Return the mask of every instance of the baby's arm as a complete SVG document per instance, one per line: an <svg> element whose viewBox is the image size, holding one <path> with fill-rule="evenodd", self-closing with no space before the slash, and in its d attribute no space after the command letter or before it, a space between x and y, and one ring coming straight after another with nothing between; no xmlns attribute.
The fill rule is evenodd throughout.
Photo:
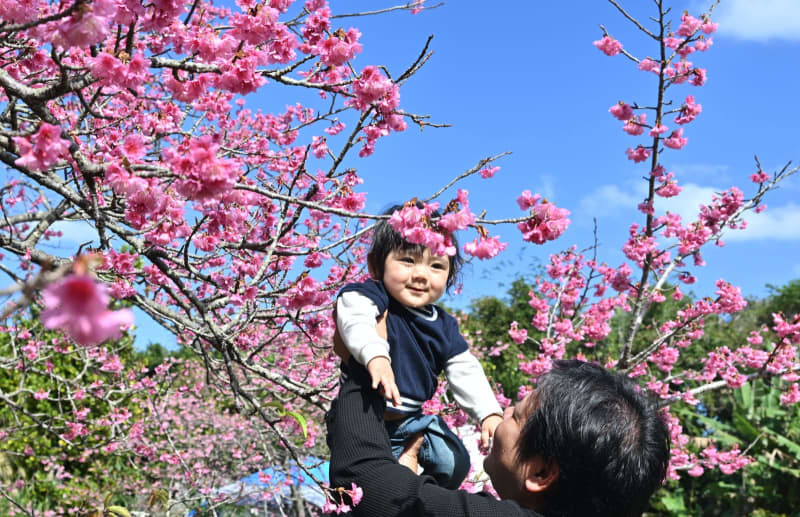
<svg viewBox="0 0 800 517"><path fill-rule="evenodd" d="M396 385L389 355L389 346L386 336L385 314L379 315L377 306L367 297L349 290L338 297L336 307L336 321L337 331L346 350L360 363L366 366L372 378L372 387L376 389L380 388L386 398L396 405L401 405L399 390Z"/></svg>
<svg viewBox="0 0 800 517"><path fill-rule="evenodd" d="M445 368L445 374L457 404L481 424L481 440L484 447L489 446L489 438L493 437L495 429L502 419L502 410L489 383L478 359L467 350L450 358L447 362Z"/></svg>

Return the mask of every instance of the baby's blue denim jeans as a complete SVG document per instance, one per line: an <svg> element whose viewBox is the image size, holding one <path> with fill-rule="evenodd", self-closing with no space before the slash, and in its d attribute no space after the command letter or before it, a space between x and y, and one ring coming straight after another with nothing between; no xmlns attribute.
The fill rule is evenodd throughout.
<svg viewBox="0 0 800 517"><path fill-rule="evenodd" d="M421 432L423 433L423 442L418 457L418 464L424 468L424 474L432 476L440 486L451 489L457 489L466 477L471 463L469 454L462 442L448 427L440 416L417 413L403 420L393 421L386 421L385 425L389 435L394 456L398 458L403 451L408 440L413 436Z"/></svg>

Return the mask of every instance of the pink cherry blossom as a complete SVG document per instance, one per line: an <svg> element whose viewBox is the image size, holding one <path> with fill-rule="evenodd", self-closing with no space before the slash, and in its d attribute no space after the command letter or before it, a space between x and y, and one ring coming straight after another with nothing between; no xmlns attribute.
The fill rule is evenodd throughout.
<svg viewBox="0 0 800 517"><path fill-rule="evenodd" d="M679 128L672 132L669 137L663 140L665 146L674 149L678 150L685 146L688 142L688 138L682 136L683 134L683 128Z"/></svg>
<svg viewBox="0 0 800 517"><path fill-rule="evenodd" d="M351 488L348 492L351 498L352 506L358 505L363 497L363 490L360 486L359 488L355 483L351 483Z"/></svg>
<svg viewBox="0 0 800 517"><path fill-rule="evenodd" d="M656 61L649 58L644 58L639 62L638 67L640 70L653 72L658 74L660 70L660 62Z"/></svg>
<svg viewBox="0 0 800 517"><path fill-rule="evenodd" d="M702 110L702 105L695 102L694 96L690 95L686 97L679 114L675 119L675 122L679 124L685 124L693 121Z"/></svg>
<svg viewBox="0 0 800 517"><path fill-rule="evenodd" d="M35 20L38 15L38 4L37 0L20 0L13 2L0 2L0 19L15 23L26 23Z"/></svg>
<svg viewBox="0 0 800 517"><path fill-rule="evenodd" d="M318 54L323 65L331 67L339 66L352 59L362 50L362 46L358 41L361 35L359 31L351 27L345 34L342 30L341 36L335 35L318 43L312 51L313 53Z"/></svg>
<svg viewBox="0 0 800 517"><path fill-rule="evenodd" d="M660 135L668 131L668 127L662 124L658 124L650 130L649 135L653 137Z"/></svg>
<svg viewBox="0 0 800 517"><path fill-rule="evenodd" d="M628 121L634 117L634 112L632 108L627 104L621 101L620 101L608 110L613 116L619 120L624 121Z"/></svg>
<svg viewBox="0 0 800 517"><path fill-rule="evenodd" d="M682 38L678 38L671 36L667 36L669 37L664 38L664 43L666 47L671 49L673 50L677 49L680 44L683 43L684 39Z"/></svg>
<svg viewBox="0 0 800 517"><path fill-rule="evenodd" d="M596 47L604 53L609 56L614 56L620 53L623 47L623 45L618 41L608 36L604 36L600 40L593 42Z"/></svg>
<svg viewBox="0 0 800 517"><path fill-rule="evenodd" d="M781 394L780 399L781 404L785 405L789 405L796 404L800 401L800 388L796 382L791 384L789 390Z"/></svg>
<svg viewBox="0 0 800 517"><path fill-rule="evenodd" d="M706 70L701 68L696 68L692 70L692 75L690 79L689 78L689 83L695 86L701 86L706 83L707 74Z"/></svg>
<svg viewBox="0 0 800 517"><path fill-rule="evenodd" d="M121 337L121 328L130 326L133 322L133 314L128 308L110 312L107 307L109 301L106 288L85 274L72 274L48 286L43 293L44 309L41 314L41 321L46 328L62 330L74 340L83 345L94 345L109 339L115 339Z"/></svg>
<svg viewBox="0 0 800 517"><path fill-rule="evenodd" d="M358 79L353 82L352 88L356 98L348 102L353 106L362 111L368 109L371 104L386 96L391 96L396 95L396 87L377 67L371 66L367 66L362 71Z"/></svg>
<svg viewBox="0 0 800 517"><path fill-rule="evenodd" d="M312 142L311 146L312 154L317 158L322 158L327 155L328 149L325 138L318 136L312 136Z"/></svg>
<svg viewBox="0 0 800 517"><path fill-rule="evenodd" d="M704 52L708 50L712 46L714 42L712 37L705 38L701 37L701 38L697 40L694 44L694 48L698 51Z"/></svg>
<svg viewBox="0 0 800 517"><path fill-rule="evenodd" d="M416 0L412 3L413 7L410 11L412 15L415 15L419 13L423 10L425 9L424 4L426 0Z"/></svg>
<svg viewBox="0 0 800 517"><path fill-rule="evenodd" d="M332 136L339 134L342 130L344 130L346 126L345 124L341 122L337 122L331 126L324 129L324 131L328 134Z"/></svg>
<svg viewBox="0 0 800 517"><path fill-rule="evenodd" d="M701 27L702 32L706 34L711 34L717 30L719 26L719 23L714 23L709 19L705 19Z"/></svg>
<svg viewBox="0 0 800 517"><path fill-rule="evenodd" d="M517 226L523 234L523 239L529 242L533 242L537 244L542 244L547 241L556 239L564 232L571 222L567 217L570 213L568 210L559 208L543 199L542 202L532 207L531 212L532 218L527 221L518 223ZM523 205L518 198L521 207Z"/></svg>
<svg viewBox="0 0 800 517"><path fill-rule="evenodd" d="M531 208L537 204L541 198L541 195L537 194L533 194L528 190L524 190L521 195L517 199L517 203L521 210L527 210Z"/></svg>
<svg viewBox="0 0 800 517"><path fill-rule="evenodd" d="M644 147L640 145L636 147L636 149L629 148L625 151L628 158L636 163L642 162L651 156L651 149Z"/></svg>
<svg viewBox="0 0 800 517"><path fill-rule="evenodd" d="M482 178L487 179L493 177L500 168L499 166L487 166L479 171L479 174Z"/></svg>
<svg viewBox="0 0 800 517"><path fill-rule="evenodd" d="M681 18L681 24L676 32L676 34L680 36L687 37L692 36L700 27L703 23L703 21L692 16L685 12Z"/></svg>
<svg viewBox="0 0 800 517"><path fill-rule="evenodd" d="M217 198L230 192L241 172L235 161L218 157L219 146L211 135L205 135L199 138L186 140L177 148L166 149L163 153L165 160L172 164L173 170L180 179L175 183L175 189L182 195L189 199L204 200Z"/></svg>
<svg viewBox="0 0 800 517"><path fill-rule="evenodd" d="M109 19L116 11L116 4L111 0L98 0L83 9L79 9L71 16L63 20L58 26L53 41L56 45L64 47L85 47L101 42L109 33Z"/></svg>
<svg viewBox="0 0 800 517"><path fill-rule="evenodd" d="M493 258L500 252L506 249L507 243L500 242L498 236L488 237L480 236L473 241L465 244L464 249L465 253L476 257L483 260Z"/></svg>
<svg viewBox="0 0 800 517"><path fill-rule="evenodd" d="M37 171L44 171L59 160L68 157L70 142L61 137L61 130L59 126L43 122L36 133L29 137L14 137L13 140L17 147L20 156L14 163L19 166L28 168Z"/></svg>
<svg viewBox="0 0 800 517"><path fill-rule="evenodd" d="M682 191L682 187L680 187L674 179L674 173L670 172L658 178L661 185L656 188L656 195L667 198L676 196Z"/></svg>
<svg viewBox="0 0 800 517"><path fill-rule="evenodd" d="M519 330L517 321L513 321L510 326L508 332L510 337L516 344L520 344L524 343L527 339L527 330L523 328Z"/></svg>
<svg viewBox="0 0 800 517"><path fill-rule="evenodd" d="M646 115L644 113L632 118L623 126L623 130L629 134L635 136L642 135L645 129L646 119Z"/></svg>

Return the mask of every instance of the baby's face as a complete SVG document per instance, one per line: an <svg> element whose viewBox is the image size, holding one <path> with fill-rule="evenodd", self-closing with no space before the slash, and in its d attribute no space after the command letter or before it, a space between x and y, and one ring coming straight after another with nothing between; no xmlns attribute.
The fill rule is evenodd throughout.
<svg viewBox="0 0 800 517"><path fill-rule="evenodd" d="M384 266L383 283L389 294L396 300L406 306L417 308L433 303L441 297L446 287L450 264L448 257L433 255L427 247L421 255L398 250L393 251L387 256Z"/></svg>

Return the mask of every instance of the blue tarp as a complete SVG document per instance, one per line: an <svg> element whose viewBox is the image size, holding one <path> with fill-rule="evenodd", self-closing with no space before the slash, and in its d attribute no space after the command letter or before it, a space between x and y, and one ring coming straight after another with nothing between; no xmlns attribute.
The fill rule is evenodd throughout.
<svg viewBox="0 0 800 517"><path fill-rule="evenodd" d="M292 500L291 485L298 487L305 502L321 508L325 502L325 495L318 485L293 462L288 465L288 470L281 466L268 467L230 484L215 490L216 494L229 496L235 499L237 505L246 506L263 506L265 492L270 494L270 500L276 504L285 504ZM307 470L324 483L328 484L328 476L329 462L313 457L306 457L301 460ZM265 478L266 482L262 482L261 478Z"/></svg>

